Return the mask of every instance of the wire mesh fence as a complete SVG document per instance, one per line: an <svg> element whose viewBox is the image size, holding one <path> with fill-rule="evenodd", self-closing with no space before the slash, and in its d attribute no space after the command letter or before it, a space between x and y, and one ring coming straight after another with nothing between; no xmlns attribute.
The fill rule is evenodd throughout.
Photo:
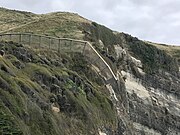
<svg viewBox="0 0 180 135"><path fill-rule="evenodd" d="M89 42L71 39L65 38L57 38L48 36L31 34L25 33L15 33L13 34L4 34L0 35L0 40L17 42L22 44L31 46L37 48L45 48L57 51L61 53L73 52L77 52L81 53L85 56L86 56L91 65L94 65L97 70L99 74L103 75L106 79L114 78L116 81L117 79L115 75L109 66L100 55L92 46Z"/></svg>

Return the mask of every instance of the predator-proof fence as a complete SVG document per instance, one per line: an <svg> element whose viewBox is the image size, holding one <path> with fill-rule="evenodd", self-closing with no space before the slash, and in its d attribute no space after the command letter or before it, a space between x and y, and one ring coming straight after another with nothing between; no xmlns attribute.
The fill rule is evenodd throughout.
<svg viewBox="0 0 180 135"><path fill-rule="evenodd" d="M11 41L31 46L37 48L44 48L53 50L57 51L61 53L72 52L77 52L81 53L85 56L86 56L88 60L96 70L100 74L104 77L105 80L110 80L117 81L117 79L115 75L110 67L97 51L96 51L90 43L86 41L77 40L66 38L59 38L48 36L34 34L26 33L13 33L9 34L0 34L0 40L7 41Z"/></svg>

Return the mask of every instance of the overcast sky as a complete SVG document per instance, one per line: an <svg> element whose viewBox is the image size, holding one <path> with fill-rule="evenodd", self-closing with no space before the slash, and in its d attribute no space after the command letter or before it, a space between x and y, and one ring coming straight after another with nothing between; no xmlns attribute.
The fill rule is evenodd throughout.
<svg viewBox="0 0 180 135"><path fill-rule="evenodd" d="M68 11L77 13L84 17L97 22L117 31L122 32L128 33L141 39L150 41L163 43L180 45L180 0L0 0L0 6L8 8L15 9L30 11L36 13L46 13L56 11Z"/></svg>

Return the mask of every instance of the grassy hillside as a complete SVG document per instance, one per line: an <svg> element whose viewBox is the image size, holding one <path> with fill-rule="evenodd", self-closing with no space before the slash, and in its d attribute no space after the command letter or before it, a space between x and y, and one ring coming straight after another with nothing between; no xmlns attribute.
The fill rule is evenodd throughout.
<svg viewBox="0 0 180 135"><path fill-rule="evenodd" d="M69 135L73 133L75 135L98 134L99 128L111 131L117 131L117 122L119 125L119 130L125 130L124 122L122 121L122 126L118 123L116 111L110 98L110 94L106 87L104 82L100 76L93 70L86 59L80 54L76 53L60 54L53 51L42 49L34 49L17 43L1 41L0 44L0 50L5 50L6 55L0 58L0 134L25 134L40 135L44 134L51 135ZM140 60L143 65L142 69L148 74L158 74L159 69L173 73L177 73L179 70L178 59L180 62L180 48L157 44L143 41L124 33L115 32L104 26L88 20L74 13L60 12L38 15L27 12L17 11L0 8L0 33L17 32L21 32L47 35L59 37L65 37L90 41L95 48L104 58L116 74L118 64L122 64L120 60L116 57L114 45L118 45L125 48L130 55ZM132 66L130 59L124 61L126 66ZM126 98L120 90L121 101ZM125 89L123 82L120 89Z"/></svg>
<svg viewBox="0 0 180 135"><path fill-rule="evenodd" d="M2 20L0 24L0 31L3 32L20 32L31 33L49 35L59 37L67 37L79 39L83 39L83 35L84 36L82 32L79 28L80 27L82 23L91 23L88 20L78 15L73 13L63 12L58 12L46 14L36 15L31 13L25 12L16 11L4 9L2 8L0 11Z"/></svg>
<svg viewBox="0 0 180 135"><path fill-rule="evenodd" d="M56 135L83 134L81 135L90 134L97 134L98 128L105 127L114 130L116 129L117 124L116 112L110 99L108 91L104 86L103 81L88 65L85 59L79 54L69 54L71 55L61 54L45 50L36 50L22 46L22 45L11 42L7 43L2 41L0 44L0 50L2 49L6 50L6 54L4 57L0 57L0 120L0 134L33 134L40 135L44 134L51 135ZM53 109L54 107L60 109L60 113Z"/></svg>
<svg viewBox="0 0 180 135"><path fill-rule="evenodd" d="M0 29L1 33L3 31L5 31L9 29L18 27L22 25L24 25L28 23L39 19L40 17L40 15L32 14L34 13L20 11L10 10L4 8L0 8Z"/></svg>

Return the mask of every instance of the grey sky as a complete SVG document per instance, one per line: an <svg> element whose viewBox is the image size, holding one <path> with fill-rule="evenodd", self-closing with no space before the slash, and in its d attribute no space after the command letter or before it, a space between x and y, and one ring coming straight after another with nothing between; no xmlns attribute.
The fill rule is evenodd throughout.
<svg viewBox="0 0 180 135"><path fill-rule="evenodd" d="M27 0L0 0L0 6L15 9L30 11L36 13L44 13L56 11L66 11L75 12L91 20L95 21L108 27L114 30L121 32L125 32L137 37L143 40L147 40L155 42L180 45L180 0L85 0Z"/></svg>

